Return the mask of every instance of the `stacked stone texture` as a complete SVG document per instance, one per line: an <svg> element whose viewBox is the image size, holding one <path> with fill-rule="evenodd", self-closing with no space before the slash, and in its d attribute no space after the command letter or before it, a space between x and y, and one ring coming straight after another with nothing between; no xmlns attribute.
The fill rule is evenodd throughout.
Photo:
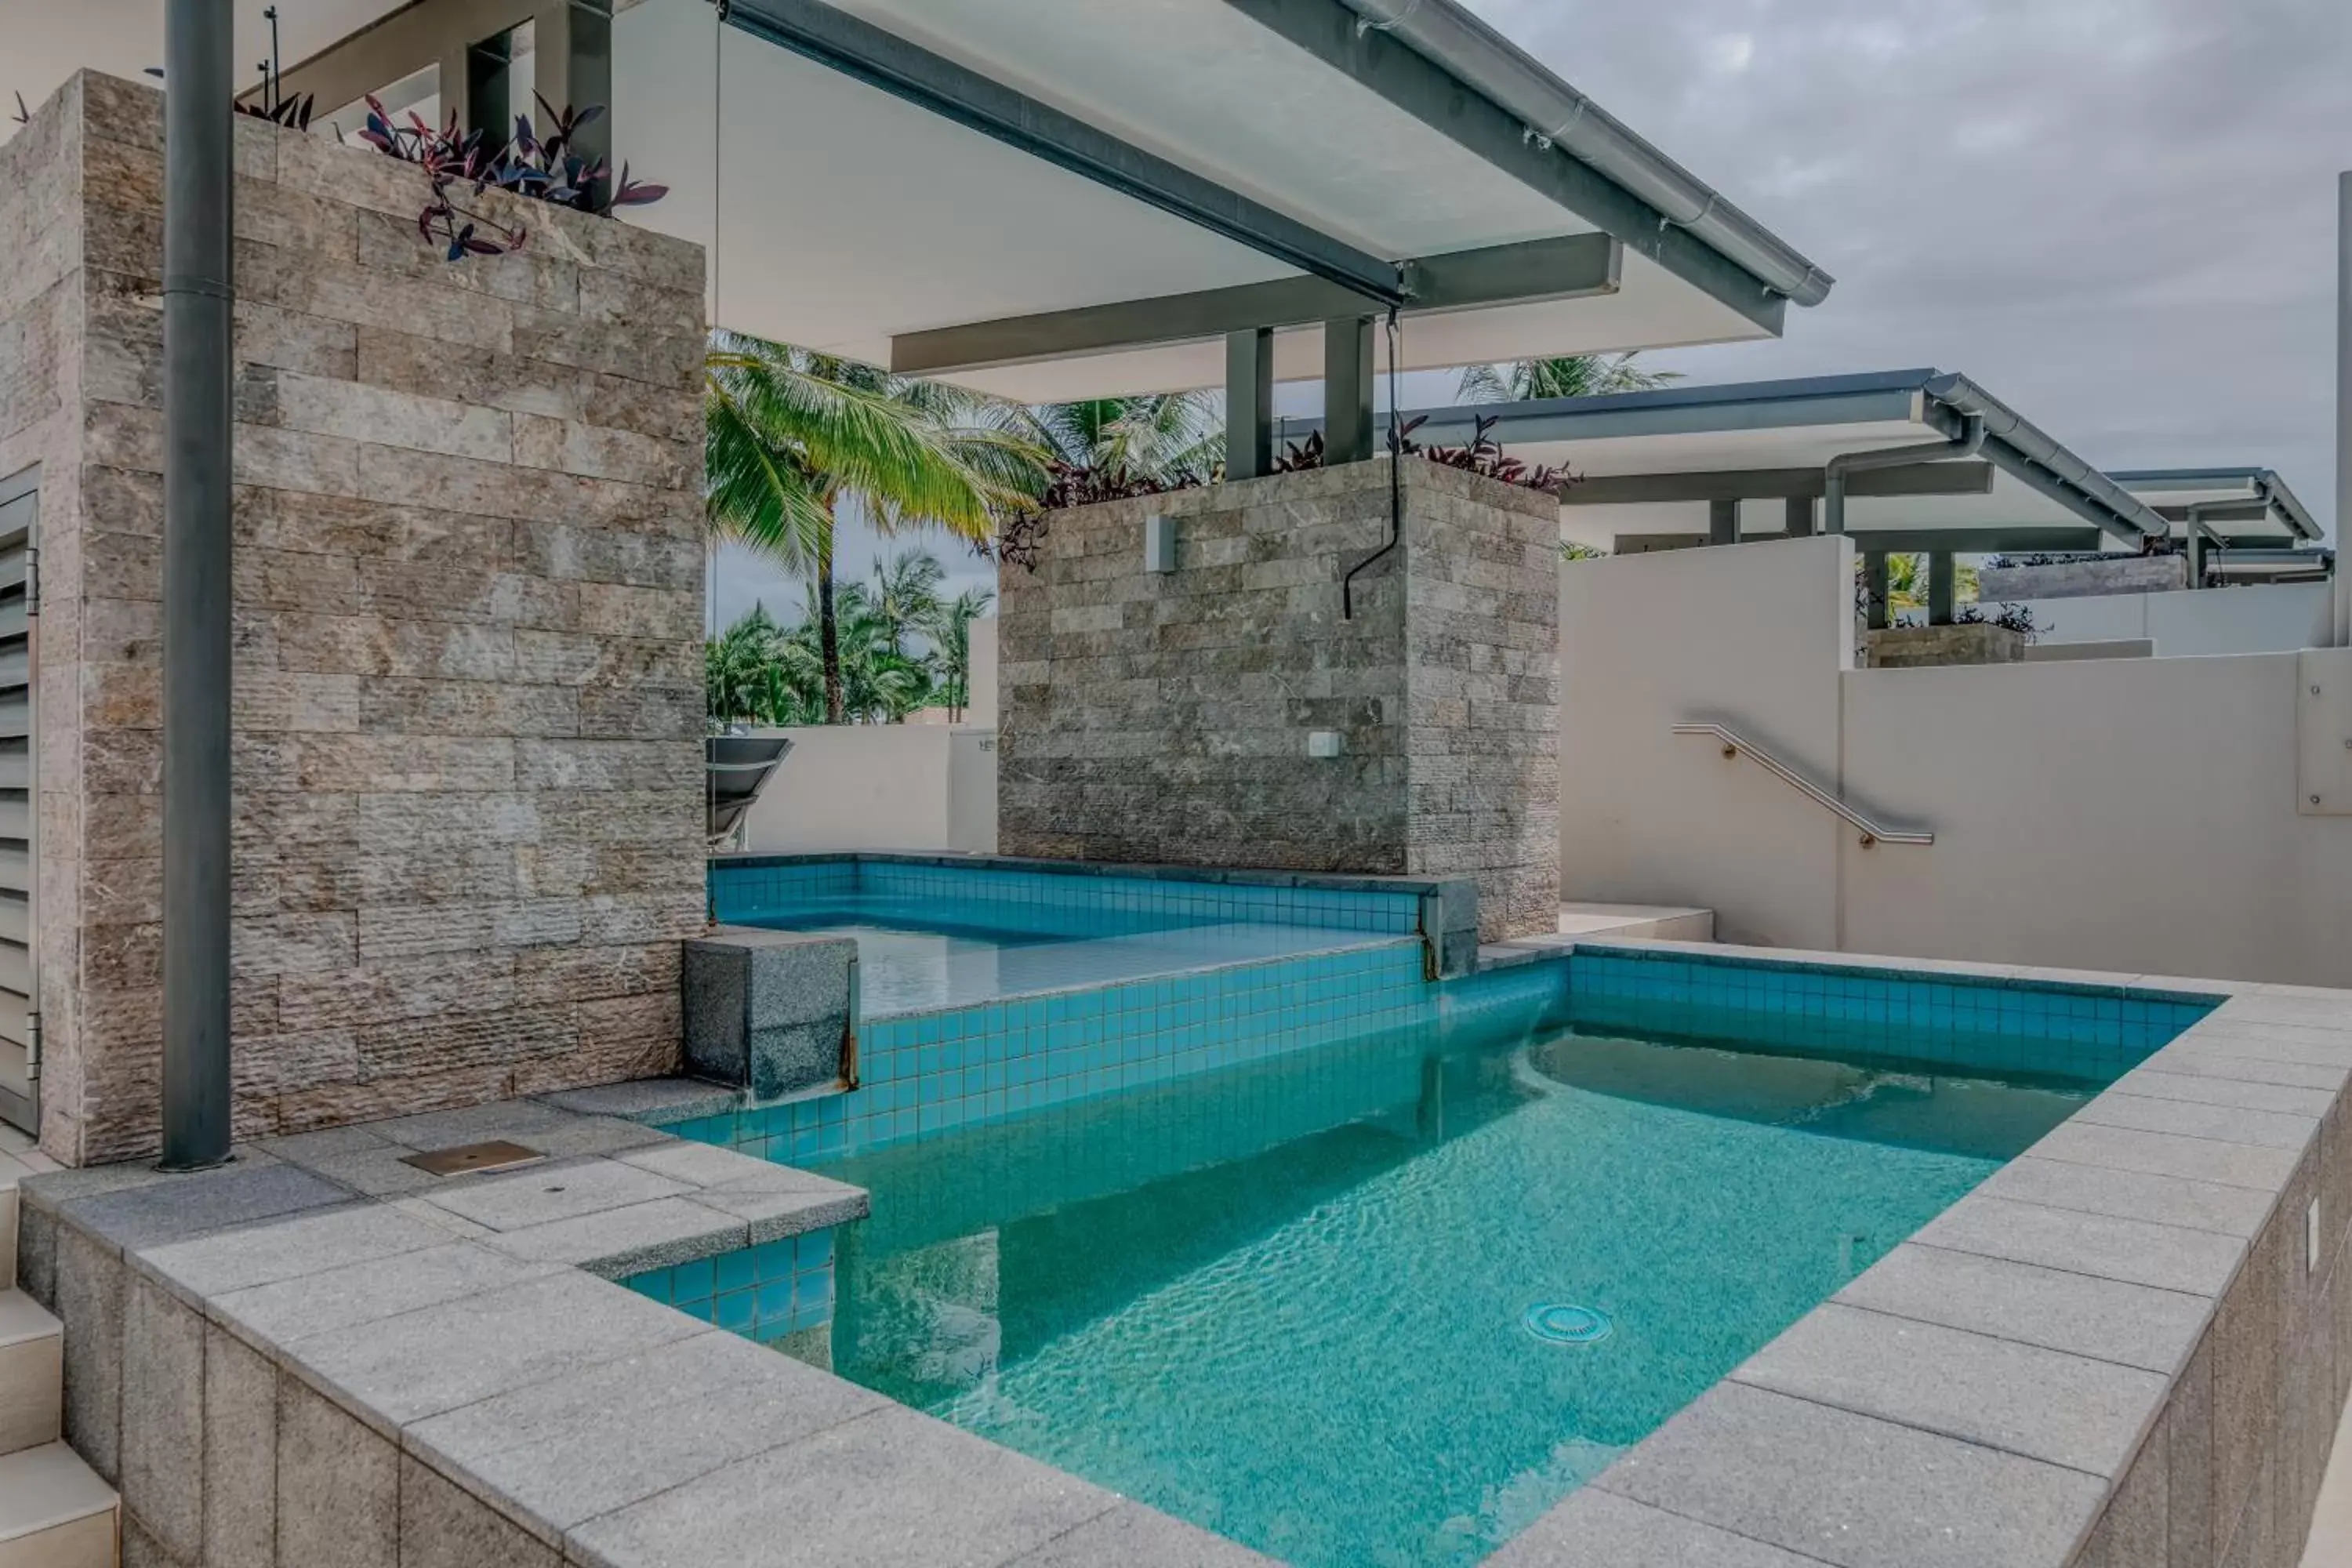
<svg viewBox="0 0 2352 1568"><path fill-rule="evenodd" d="M1531 491L1416 460L1404 465L1402 544L1355 579L1353 619L1343 616L1341 578L1388 540L1391 488L1385 460L1055 512L1035 573L1007 566L1001 582L1000 847L1007 853L1115 861L1478 878L1484 938L1557 929L1558 514L1555 501ZM1143 520L1155 513L1175 520L1177 571L1145 572ZM1341 756L1310 761L1308 733L1339 731Z"/></svg>
<svg viewBox="0 0 2352 1568"><path fill-rule="evenodd" d="M678 1054L678 942L703 926L700 441L703 262L699 248L606 219L513 203L532 237L520 254L448 263L415 229L425 189L415 171L371 152L240 120L236 142L234 1073L236 1132L247 1138L666 1071ZM155 1146L161 1049L161 95L88 74L68 84L0 154L0 476L41 463L38 950L45 1031L43 1147L69 1163L130 1159Z"/></svg>

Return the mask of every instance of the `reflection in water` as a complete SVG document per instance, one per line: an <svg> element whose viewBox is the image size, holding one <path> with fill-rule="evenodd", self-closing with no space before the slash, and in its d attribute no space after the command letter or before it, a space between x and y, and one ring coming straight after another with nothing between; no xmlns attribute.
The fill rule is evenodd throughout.
<svg viewBox="0 0 2352 1568"><path fill-rule="evenodd" d="M832 1352L843 1374L1277 1556L1309 1565L1456 1563L1482 1557L2074 1108L2077 1097L1978 1080L1925 1079L1822 1062L1561 1033L1529 1041L1465 1042L1428 1030L1262 1063L845 1162L836 1173L874 1190L874 1216L845 1232ZM1615 1331L1597 1345L1547 1344L1523 1327L1531 1305L1580 1302L1609 1314Z"/></svg>

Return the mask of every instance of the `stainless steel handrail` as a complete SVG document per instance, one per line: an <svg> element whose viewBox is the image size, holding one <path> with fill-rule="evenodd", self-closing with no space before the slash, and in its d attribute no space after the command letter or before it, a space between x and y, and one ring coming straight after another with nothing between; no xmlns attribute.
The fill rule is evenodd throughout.
<svg viewBox="0 0 2352 1568"><path fill-rule="evenodd" d="M1853 826L1862 836L1861 841L1864 847L1878 843L1928 847L1935 842L1934 833L1888 828L1867 818L1744 737L1718 723L1684 723L1672 726L1675 734L1708 736L1719 742L1727 758L1744 754L1762 768Z"/></svg>

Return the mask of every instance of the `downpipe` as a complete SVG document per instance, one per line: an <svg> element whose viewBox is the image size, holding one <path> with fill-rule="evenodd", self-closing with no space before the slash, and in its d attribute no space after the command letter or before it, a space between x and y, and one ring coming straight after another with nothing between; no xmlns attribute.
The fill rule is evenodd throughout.
<svg viewBox="0 0 2352 1568"><path fill-rule="evenodd" d="M1970 458L1981 452L1986 439L1985 421L1980 416L1966 416L1960 434L1949 440L1835 454L1824 466L1823 533L1836 536L1845 532L1844 515L1848 476L1854 472Z"/></svg>

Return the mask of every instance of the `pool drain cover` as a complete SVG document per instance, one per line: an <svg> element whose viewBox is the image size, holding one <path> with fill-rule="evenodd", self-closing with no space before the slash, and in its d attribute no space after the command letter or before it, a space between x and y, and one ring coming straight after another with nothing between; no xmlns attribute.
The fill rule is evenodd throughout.
<svg viewBox="0 0 2352 1568"><path fill-rule="evenodd" d="M1608 1315L1595 1309L1571 1304L1548 1303L1532 1306L1524 1316L1524 1325L1532 1335L1548 1342L1566 1344L1591 1344L1609 1337L1614 1329Z"/></svg>

